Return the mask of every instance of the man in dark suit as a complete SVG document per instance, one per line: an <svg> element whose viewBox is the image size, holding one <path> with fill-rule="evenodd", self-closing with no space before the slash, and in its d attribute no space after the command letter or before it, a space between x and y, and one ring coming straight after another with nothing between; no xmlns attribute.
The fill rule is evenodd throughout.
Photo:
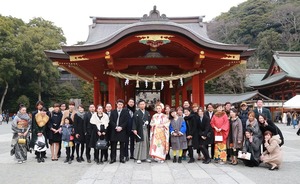
<svg viewBox="0 0 300 184"><path fill-rule="evenodd" d="M205 115L211 120L214 115L214 108L212 103L208 103L206 107ZM214 131L211 131L211 140L212 138L210 145L211 149L210 153L211 151L211 159L213 159L214 155L214 146L215 148L214 141ZM209 145L208 143L207 146L207 150L209 146Z"/></svg>
<svg viewBox="0 0 300 184"><path fill-rule="evenodd" d="M266 115L265 116L267 119L272 121L272 119L271 115L270 110L264 107L263 106L263 100L259 99L258 99L256 103L257 103L257 106L254 110L255 115L257 120L258 120L259 113L260 114Z"/></svg>
<svg viewBox="0 0 300 184"><path fill-rule="evenodd" d="M89 112L85 113L84 116L84 128L85 136L86 150L86 154L87 162L90 163L91 163L91 157L90 153L91 147L90 148L91 131L91 127L90 120L93 114L94 112L95 114L95 107L92 103L89 107ZM95 155L95 151L94 154L94 158L96 158Z"/></svg>
<svg viewBox="0 0 300 184"><path fill-rule="evenodd" d="M129 120L127 126L127 137L125 143L124 154L126 162L127 161L129 161L129 157L128 148L130 144L130 159L134 159L134 147L135 141L134 143L135 136L132 132L133 116L135 112L136 108L135 103L133 98L130 98L127 103L126 110L128 110L129 116L130 114Z"/></svg>
<svg viewBox="0 0 300 184"><path fill-rule="evenodd" d="M121 163L125 163L124 156L124 152L125 142L127 137L126 132L127 125L130 117L128 110L123 109L124 105L124 100L119 99L118 101L117 99L117 109L116 109L111 112L109 124L110 132L111 152L111 156L110 154L111 159L110 164L116 162L116 152L117 144L119 141L120 145L120 161Z"/></svg>

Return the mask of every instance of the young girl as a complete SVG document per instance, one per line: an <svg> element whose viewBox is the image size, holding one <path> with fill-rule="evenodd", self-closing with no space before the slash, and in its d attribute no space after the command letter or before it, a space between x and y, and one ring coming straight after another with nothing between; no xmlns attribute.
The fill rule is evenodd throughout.
<svg viewBox="0 0 300 184"><path fill-rule="evenodd" d="M187 149L186 129L186 124L183 118L178 116L176 112L172 108L171 113L170 120L171 120L170 124L171 140L172 147L173 153L173 163L177 163L177 159L176 154L178 157L178 163L181 163L182 161L182 157L183 149ZM177 153L178 150L178 155Z"/></svg>
<svg viewBox="0 0 300 184"><path fill-rule="evenodd" d="M66 147L66 154L67 156L65 161L63 162L71 164L72 162L70 156L71 147L75 146L74 145L73 141L74 137L74 133L73 122L71 118L70 117L66 117L63 122L65 123L62 126L62 145L65 149Z"/></svg>

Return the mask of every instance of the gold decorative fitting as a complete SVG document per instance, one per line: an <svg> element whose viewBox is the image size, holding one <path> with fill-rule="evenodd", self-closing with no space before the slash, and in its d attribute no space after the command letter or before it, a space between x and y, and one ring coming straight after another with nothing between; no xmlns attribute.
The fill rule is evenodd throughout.
<svg viewBox="0 0 300 184"><path fill-rule="evenodd" d="M172 41L168 38L175 37L172 35L164 35L155 34L151 35L139 35L135 37L140 38L139 43L141 43L147 45L148 45L153 48L156 48L160 46L171 42Z"/></svg>
<svg viewBox="0 0 300 184"><path fill-rule="evenodd" d="M59 62L56 61L52 63L54 67L55 66L59 66Z"/></svg>
<svg viewBox="0 0 300 184"><path fill-rule="evenodd" d="M240 60L240 54L226 54L225 53L226 57L223 57L220 59L225 60Z"/></svg>
<svg viewBox="0 0 300 184"><path fill-rule="evenodd" d="M69 58L71 62L82 61L89 60L89 58L82 57L85 55L70 55L70 57Z"/></svg>
<svg viewBox="0 0 300 184"><path fill-rule="evenodd" d="M205 57L204 53L205 55L205 52L204 51L200 51L199 58L200 59L204 59Z"/></svg>

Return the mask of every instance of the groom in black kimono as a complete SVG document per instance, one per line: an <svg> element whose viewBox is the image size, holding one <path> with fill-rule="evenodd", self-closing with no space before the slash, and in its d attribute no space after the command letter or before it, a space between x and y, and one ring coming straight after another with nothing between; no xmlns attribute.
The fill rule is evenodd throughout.
<svg viewBox="0 0 300 184"><path fill-rule="evenodd" d="M110 164L116 162L116 152L117 142L121 143L120 144L120 161L121 163L125 163L124 156L124 152L125 142L127 137L126 133L126 129L130 116L128 112L128 110L123 109L124 105L124 100L119 99L118 101L117 99L117 109L111 111L110 119L109 124L110 132L111 152L110 156L111 158Z"/></svg>

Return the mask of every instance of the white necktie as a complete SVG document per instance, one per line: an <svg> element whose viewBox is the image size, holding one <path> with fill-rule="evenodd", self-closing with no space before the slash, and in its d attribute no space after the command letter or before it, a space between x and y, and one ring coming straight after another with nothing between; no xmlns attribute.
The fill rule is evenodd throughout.
<svg viewBox="0 0 300 184"><path fill-rule="evenodd" d="M118 110L118 114L117 123L117 127L119 125L119 121L120 113L122 111Z"/></svg>

